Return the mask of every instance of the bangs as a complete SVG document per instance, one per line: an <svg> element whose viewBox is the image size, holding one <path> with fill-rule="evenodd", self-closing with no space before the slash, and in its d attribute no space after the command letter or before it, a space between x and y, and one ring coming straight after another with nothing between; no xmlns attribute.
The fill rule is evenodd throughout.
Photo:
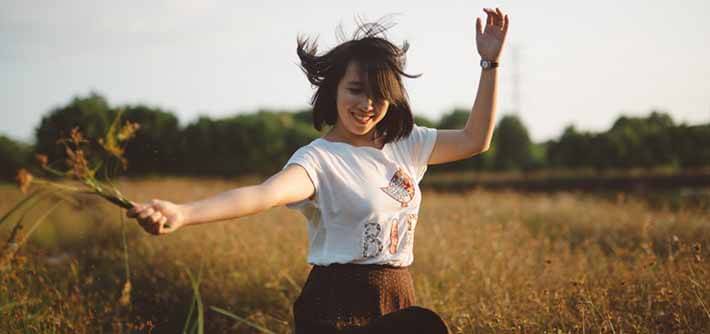
<svg viewBox="0 0 710 334"><path fill-rule="evenodd" d="M401 82L396 70L384 62L372 61L368 63L362 61L354 60L359 63L365 74L365 89L369 96L378 101L386 100L393 104L398 104L405 96Z"/></svg>
<svg viewBox="0 0 710 334"><path fill-rule="evenodd" d="M376 38L364 38L353 45L352 60L359 64L365 75L365 88L368 94L376 100L386 100L394 104L399 104L406 96L401 80L401 76L412 77L403 71L404 61L402 50L384 39Z"/></svg>

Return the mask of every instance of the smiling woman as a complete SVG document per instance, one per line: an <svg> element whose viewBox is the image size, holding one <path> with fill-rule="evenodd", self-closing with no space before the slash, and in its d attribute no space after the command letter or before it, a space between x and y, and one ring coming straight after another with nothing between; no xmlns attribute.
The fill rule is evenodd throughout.
<svg viewBox="0 0 710 334"><path fill-rule="evenodd" d="M328 138L339 137L346 137L348 141L356 141L356 146L371 145L372 138L361 137L366 134L370 134L373 128L377 128L372 134L383 135L382 142L386 143L408 136L414 123L406 92L401 80L402 76L415 78L419 76L404 73L405 55L408 47L406 43L400 48L383 38L377 37L386 30L386 26L378 23L362 24L350 41L344 42L323 55L316 55L318 46L307 39L299 39L297 51L304 72L309 80L317 89L312 99L314 128L321 130L324 125L334 126L334 133Z"/></svg>
<svg viewBox="0 0 710 334"><path fill-rule="evenodd" d="M413 261L413 243L422 196L419 184L429 165L463 159L485 151L490 144L496 107L497 65L508 28L508 17L499 10L483 9L488 14L485 24L478 18L476 25L476 39L482 67L479 89L467 124L464 129L440 130L415 125L401 77L418 77L404 72L406 42L400 49L383 36L389 25L380 22L361 24L353 37L321 55L317 54L317 45L306 39L298 39L297 51L303 71L316 90L312 98L314 127L321 131L328 125L327 133L295 151L282 170L259 185L234 189L203 200L182 205L156 200L148 204L137 204L127 214L136 218L147 231L158 235L172 232L184 226L246 216L280 205L300 210L308 221L308 261L313 267L302 290L293 307L296 333L448 333L447 325L435 312L416 306L413 280L408 270Z"/></svg>
<svg viewBox="0 0 710 334"><path fill-rule="evenodd" d="M324 112L332 112L333 109L337 109L338 116L336 122L340 121L340 125L331 133L337 136L348 136L350 133L358 135L363 135L371 132L374 127L388 115L391 123L394 117L387 113L390 104L389 100L372 98L371 88L367 81L366 73L359 62L352 60L348 65L345 74L337 87L337 104L336 108L329 108ZM349 131L337 133L332 133L344 128ZM385 126L388 124L381 122ZM411 113L409 115L411 119Z"/></svg>

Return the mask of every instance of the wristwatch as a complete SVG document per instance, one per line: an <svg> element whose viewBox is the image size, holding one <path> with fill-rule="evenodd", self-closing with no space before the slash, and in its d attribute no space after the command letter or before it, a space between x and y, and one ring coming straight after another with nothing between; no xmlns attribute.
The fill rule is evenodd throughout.
<svg viewBox="0 0 710 334"><path fill-rule="evenodd" d="M480 66L481 66L483 70L497 68L499 64L498 62L494 62L487 60L483 60L483 58L480 62Z"/></svg>

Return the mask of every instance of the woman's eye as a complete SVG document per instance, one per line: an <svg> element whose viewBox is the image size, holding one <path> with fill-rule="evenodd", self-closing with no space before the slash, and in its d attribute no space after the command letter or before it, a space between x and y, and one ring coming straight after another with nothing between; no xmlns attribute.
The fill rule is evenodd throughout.
<svg viewBox="0 0 710 334"><path fill-rule="evenodd" d="M350 88L348 89L350 93L354 94L358 94L362 93L362 89L352 88Z"/></svg>

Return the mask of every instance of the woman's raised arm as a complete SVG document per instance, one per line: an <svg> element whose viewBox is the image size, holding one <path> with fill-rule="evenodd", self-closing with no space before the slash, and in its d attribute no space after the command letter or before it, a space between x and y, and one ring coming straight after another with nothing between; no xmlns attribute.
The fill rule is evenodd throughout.
<svg viewBox="0 0 710 334"><path fill-rule="evenodd" d="M464 128L452 130L437 130L437 140L430 156L428 164L439 164L464 159L488 150L492 137L497 106L496 102L498 85L498 70L494 67L482 70L478 88L471 113ZM498 8L494 9L484 9L487 15L485 27L479 17L476 21L476 45L482 60L494 63L498 63L505 41L509 24L509 17Z"/></svg>
<svg viewBox="0 0 710 334"><path fill-rule="evenodd" d="M275 174L259 185L236 188L198 201L182 204L177 204L170 202L156 199L144 204L134 203L134 208L127 211L127 216L136 219L146 231L156 235L170 233L184 226L218 221L237 218L258 213L270 208L306 199L314 194L315 189L304 168L297 165L289 165L288 167Z"/></svg>

